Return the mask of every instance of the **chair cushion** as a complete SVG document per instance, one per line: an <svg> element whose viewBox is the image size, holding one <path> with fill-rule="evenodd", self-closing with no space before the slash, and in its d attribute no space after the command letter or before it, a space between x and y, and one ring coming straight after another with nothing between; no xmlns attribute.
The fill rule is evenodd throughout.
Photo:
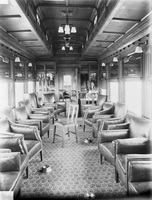
<svg viewBox="0 0 152 200"><path fill-rule="evenodd" d="M18 152L13 152L9 153L0 153L0 172L16 171L19 171L20 169L20 153Z"/></svg>
<svg viewBox="0 0 152 200"><path fill-rule="evenodd" d="M23 154L25 153L24 148L22 145L21 138L17 137L19 138L16 137L15 139L12 135L12 137L10 136L8 136L4 134L3 137L1 134L0 139L0 148L6 148L11 149L12 152L21 152L19 153Z"/></svg>

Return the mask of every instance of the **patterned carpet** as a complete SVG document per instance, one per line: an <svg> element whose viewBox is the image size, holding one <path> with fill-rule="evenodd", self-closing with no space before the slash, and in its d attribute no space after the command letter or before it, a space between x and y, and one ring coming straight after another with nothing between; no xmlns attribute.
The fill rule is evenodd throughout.
<svg viewBox="0 0 152 200"><path fill-rule="evenodd" d="M46 134L43 138L44 157L43 162L40 162L39 154L35 159L30 162L29 167L29 178L23 180L21 192L21 199L34 198L38 198L53 199L57 198L72 199L84 199L87 192L93 192L96 198L119 197L126 197L126 191L124 187L121 183L114 183L114 167L105 161L103 165L99 165L99 158L96 139L94 139L92 143L85 144L84 141L86 138L91 137L91 129L86 127L86 132L82 132L82 126L79 125L77 131L78 129L78 143L76 143L75 135L71 133L70 141L67 135L64 148L61 147L61 137L56 137L55 143L52 143L52 135L48 139ZM48 173L42 173L38 171L45 163L51 167L52 171ZM79 119L80 124L83 119ZM53 127L52 125L51 129L51 133L52 133Z"/></svg>

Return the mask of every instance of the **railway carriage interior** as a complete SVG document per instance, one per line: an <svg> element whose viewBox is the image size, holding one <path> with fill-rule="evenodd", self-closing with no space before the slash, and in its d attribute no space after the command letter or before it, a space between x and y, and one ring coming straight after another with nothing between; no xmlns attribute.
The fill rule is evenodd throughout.
<svg viewBox="0 0 152 200"><path fill-rule="evenodd" d="M150 0L0 0L0 139L0 200L15 199L23 200L29 199L151 199L152 195L152 5Z"/></svg>

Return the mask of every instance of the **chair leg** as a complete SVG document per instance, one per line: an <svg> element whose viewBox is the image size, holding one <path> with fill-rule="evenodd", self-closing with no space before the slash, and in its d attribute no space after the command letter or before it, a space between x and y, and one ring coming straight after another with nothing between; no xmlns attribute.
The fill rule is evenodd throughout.
<svg viewBox="0 0 152 200"><path fill-rule="evenodd" d="M28 179L29 173L29 167L27 165L26 170L26 176Z"/></svg>
<svg viewBox="0 0 152 200"><path fill-rule="evenodd" d="M55 141L55 136L56 130L56 126L54 126L53 137L53 144Z"/></svg>
<svg viewBox="0 0 152 200"><path fill-rule="evenodd" d="M100 164L103 164L103 158L102 154L99 153L99 160Z"/></svg>
<svg viewBox="0 0 152 200"><path fill-rule="evenodd" d="M65 132L63 128L62 133L62 147L64 147L64 136Z"/></svg>
<svg viewBox="0 0 152 200"><path fill-rule="evenodd" d="M48 137L49 139L50 131L50 130L48 130Z"/></svg>
<svg viewBox="0 0 152 200"><path fill-rule="evenodd" d="M75 125L75 129L76 139L76 143L78 143L78 142L77 129Z"/></svg>
<svg viewBox="0 0 152 200"><path fill-rule="evenodd" d="M118 173L115 167L115 182L118 183L119 182L119 178Z"/></svg>
<svg viewBox="0 0 152 200"><path fill-rule="evenodd" d="M85 133L85 125L83 125L83 130Z"/></svg>
<svg viewBox="0 0 152 200"><path fill-rule="evenodd" d="M43 154L41 149L40 154L40 159L42 162L43 158Z"/></svg>

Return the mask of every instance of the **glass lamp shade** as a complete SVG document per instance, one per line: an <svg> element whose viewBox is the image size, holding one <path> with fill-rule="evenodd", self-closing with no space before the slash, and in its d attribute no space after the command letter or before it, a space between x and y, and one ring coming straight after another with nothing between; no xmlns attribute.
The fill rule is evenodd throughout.
<svg viewBox="0 0 152 200"><path fill-rule="evenodd" d="M113 62L118 62L118 58L116 57L114 57L113 60Z"/></svg>
<svg viewBox="0 0 152 200"><path fill-rule="evenodd" d="M62 46L62 50L65 50L65 46Z"/></svg>
<svg viewBox="0 0 152 200"><path fill-rule="evenodd" d="M27 65L30 67L32 67L32 63L31 62Z"/></svg>
<svg viewBox="0 0 152 200"><path fill-rule="evenodd" d="M142 53L143 52L142 47L138 46L137 46L135 50L135 53Z"/></svg>
<svg viewBox="0 0 152 200"><path fill-rule="evenodd" d="M71 31L71 33L76 33L77 32L76 27L72 26Z"/></svg>
<svg viewBox="0 0 152 200"><path fill-rule="evenodd" d="M67 23L65 26L65 34L70 34L70 27Z"/></svg>
<svg viewBox="0 0 152 200"><path fill-rule="evenodd" d="M73 47L71 46L70 45L69 50L73 50Z"/></svg>
<svg viewBox="0 0 152 200"><path fill-rule="evenodd" d="M20 62L20 58L18 57L16 57L15 60L15 62Z"/></svg>
<svg viewBox="0 0 152 200"><path fill-rule="evenodd" d="M64 33L63 27L61 26L59 26L58 31L60 33Z"/></svg>
<svg viewBox="0 0 152 200"><path fill-rule="evenodd" d="M107 65L103 62L101 66L105 66Z"/></svg>

